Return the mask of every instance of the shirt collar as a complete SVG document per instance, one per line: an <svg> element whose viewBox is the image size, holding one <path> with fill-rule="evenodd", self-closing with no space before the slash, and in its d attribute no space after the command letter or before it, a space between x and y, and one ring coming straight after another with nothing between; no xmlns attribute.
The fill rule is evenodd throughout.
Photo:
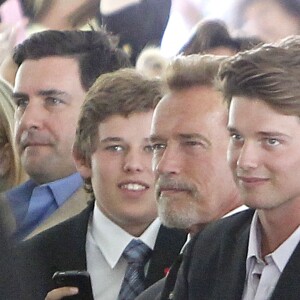
<svg viewBox="0 0 300 300"><path fill-rule="evenodd" d="M249 243L248 248L247 260L251 258L252 257L260 258L261 254L260 253L260 239L261 241L260 230L257 228L259 227L258 220L258 216L257 211L255 211L250 227Z"/></svg>
<svg viewBox="0 0 300 300"><path fill-rule="evenodd" d="M50 188L53 194L55 200L58 206L60 206L74 193L83 185L83 180L79 173L76 172L76 173L64 178L48 183L44 184L46 185Z"/></svg>
<svg viewBox="0 0 300 300"><path fill-rule="evenodd" d="M281 272L282 272L299 242L300 240L300 226L299 226L288 239L283 243L273 252L267 256L272 256L273 261ZM261 253L261 240L260 225L257 211L255 211L251 224L250 229L249 241L247 258L246 265L247 270L249 270L251 262L255 257L258 260L262 260Z"/></svg>
<svg viewBox="0 0 300 300"><path fill-rule="evenodd" d="M44 186L48 186L51 191L58 206L60 206L75 192L83 185L83 180L80 175L80 174L76 172L67 177L48 183L43 184ZM31 178L29 180L22 184L6 192L9 199L25 199L29 201L33 191L35 188L39 187Z"/></svg>
<svg viewBox="0 0 300 300"><path fill-rule="evenodd" d="M249 209L250 208L245 205L242 205L238 207L229 212L222 217L223 218L227 217L242 211Z"/></svg>
<svg viewBox="0 0 300 300"><path fill-rule="evenodd" d="M272 257L274 261L280 270L282 272L284 268L288 262L298 244L300 240L300 226L298 226L298 227L288 239L282 244L272 253Z"/></svg>
<svg viewBox="0 0 300 300"><path fill-rule="evenodd" d="M96 204L95 205L93 215L90 226L91 226L91 233L97 245L111 268L114 268L117 263L122 255L124 250L128 244L132 239L136 238L128 233L113 222L103 214ZM142 241L151 249L153 250L160 226L161 224L158 218L156 218L139 238Z"/></svg>

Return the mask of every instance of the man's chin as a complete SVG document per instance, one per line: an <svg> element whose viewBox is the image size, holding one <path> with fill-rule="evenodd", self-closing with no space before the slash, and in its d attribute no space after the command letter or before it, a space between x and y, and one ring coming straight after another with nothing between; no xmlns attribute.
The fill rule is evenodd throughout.
<svg viewBox="0 0 300 300"><path fill-rule="evenodd" d="M183 215L177 212L165 210L160 210L159 208L158 215L163 225L170 228L185 229L189 228L192 224L188 217L186 216L183 217Z"/></svg>

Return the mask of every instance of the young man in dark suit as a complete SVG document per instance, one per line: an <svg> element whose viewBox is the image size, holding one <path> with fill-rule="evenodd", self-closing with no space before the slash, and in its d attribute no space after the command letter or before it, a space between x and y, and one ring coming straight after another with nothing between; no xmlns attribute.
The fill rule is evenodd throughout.
<svg viewBox="0 0 300 300"><path fill-rule="evenodd" d="M300 121L300 36L295 36L274 44L264 45L259 48L238 54L224 63L219 72L221 88L229 108L228 130L230 135L230 141L228 151L228 160L235 180L244 203L253 209L219 221L205 228L189 245L175 286L174 299L230 300L235 299L250 300L248 299L294 300L299 299L300 289L300 188L299 184L300 168Z"/></svg>
<svg viewBox="0 0 300 300"><path fill-rule="evenodd" d="M149 143L150 127L154 107L162 96L162 86L160 81L147 79L133 70L125 69L99 77L88 93L80 115L73 151L77 169L85 180L86 187L94 200L90 207L75 217L38 235L34 238L23 243L19 248L21 268L25 273L21 278L24 289L24 299L44 299L47 293L55 287L51 279L53 272L71 270L87 270L91 276L94 299L117 299L125 281L128 264L123 253L132 240L137 240L147 247L149 254L142 264L143 288L147 287L164 276L165 272L179 252L186 239L186 233L164 228L157 217L157 209L154 194L154 175L151 168L152 148ZM46 299L58 299L79 292L69 287L64 287L50 292ZM134 299L140 290L125 298Z"/></svg>

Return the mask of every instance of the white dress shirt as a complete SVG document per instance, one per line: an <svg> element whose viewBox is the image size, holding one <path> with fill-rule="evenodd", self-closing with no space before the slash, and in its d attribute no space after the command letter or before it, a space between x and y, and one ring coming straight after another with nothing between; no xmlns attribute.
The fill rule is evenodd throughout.
<svg viewBox="0 0 300 300"><path fill-rule="evenodd" d="M95 204L93 213L88 228L86 243L87 267L87 271L90 273L94 298L96 300L116 300L124 277L127 266L127 261L121 256L128 243L134 238L136 238L125 231L105 216ZM157 217L139 238L142 241L153 250L157 236L161 224Z"/></svg>
<svg viewBox="0 0 300 300"><path fill-rule="evenodd" d="M261 256L261 237L260 226L257 212L255 212L250 229L248 251L246 263L246 280L242 300L268 300L271 296L279 279L279 278L300 240L300 226L295 230L291 236L274 251L263 258Z"/></svg>

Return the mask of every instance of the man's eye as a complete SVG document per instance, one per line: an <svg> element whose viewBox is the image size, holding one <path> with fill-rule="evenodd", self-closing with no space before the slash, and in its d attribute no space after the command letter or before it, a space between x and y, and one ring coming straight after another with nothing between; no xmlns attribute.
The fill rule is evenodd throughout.
<svg viewBox="0 0 300 300"><path fill-rule="evenodd" d="M152 149L152 151L157 151L162 150L166 148L166 145L161 143L156 143L151 145Z"/></svg>
<svg viewBox="0 0 300 300"><path fill-rule="evenodd" d="M152 145L148 145L144 147L145 152L150 153L154 152L153 151L153 149Z"/></svg>
<svg viewBox="0 0 300 300"><path fill-rule="evenodd" d="M45 100L45 102L49 105L57 105L61 103L62 103L64 102L60 99L55 97L47 97Z"/></svg>
<svg viewBox="0 0 300 300"><path fill-rule="evenodd" d="M273 138L268 138L265 140L267 145L272 146L276 146L280 144L281 143L277 140L279 139Z"/></svg>
<svg viewBox="0 0 300 300"><path fill-rule="evenodd" d="M236 133L232 133L230 136L232 140L237 141L241 141L242 140L242 136L241 135Z"/></svg>
<svg viewBox="0 0 300 300"><path fill-rule="evenodd" d="M185 144L187 146L203 146L204 144L202 142L196 141L186 141Z"/></svg>
<svg viewBox="0 0 300 300"><path fill-rule="evenodd" d="M21 99L16 99L15 102L17 107L19 108L23 108L27 106L29 101L28 99L24 99L20 98Z"/></svg>
<svg viewBox="0 0 300 300"><path fill-rule="evenodd" d="M107 150L117 152L122 151L124 148L122 146L118 145L114 145L106 147Z"/></svg>

